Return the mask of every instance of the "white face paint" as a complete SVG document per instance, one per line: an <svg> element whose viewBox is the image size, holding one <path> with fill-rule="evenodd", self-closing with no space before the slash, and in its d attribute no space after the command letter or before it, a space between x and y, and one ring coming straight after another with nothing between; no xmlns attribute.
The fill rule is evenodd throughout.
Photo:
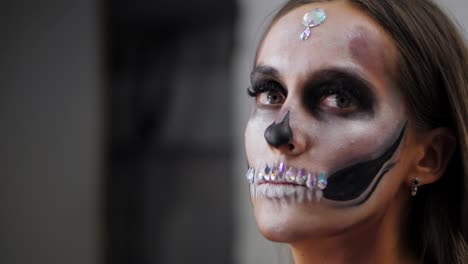
<svg viewBox="0 0 468 264"><path fill-rule="evenodd" d="M397 55L396 48L390 39L377 24L359 11L342 2L324 2L305 5L293 10L277 21L266 36L258 52L258 56L252 76L252 89L256 96L253 112L246 129L246 148L249 165L258 172L275 163L284 162L287 168L291 167L314 174L318 183L318 175L323 171L327 177L338 171L356 164L378 159L398 140L407 121L406 108L402 95L395 87L393 80ZM359 195L351 201L339 201L322 198L323 193L317 186L310 188L305 184L285 181L276 182L269 179L260 181L257 173L251 187L251 195L257 222L264 235L273 240L286 242L307 235L317 235L335 233L365 221L390 202L404 180L404 165L394 163L400 161L401 150L383 162L381 167ZM274 147L265 140L265 131L272 123L281 121L290 112L289 123L293 136L291 144ZM303 29L301 22L303 15L317 6L327 11L327 21L314 29L312 35L305 41L299 40L298 35ZM393 167L390 171L384 173L385 167ZM357 206L364 198L366 202ZM359 170L355 180L359 180Z"/></svg>

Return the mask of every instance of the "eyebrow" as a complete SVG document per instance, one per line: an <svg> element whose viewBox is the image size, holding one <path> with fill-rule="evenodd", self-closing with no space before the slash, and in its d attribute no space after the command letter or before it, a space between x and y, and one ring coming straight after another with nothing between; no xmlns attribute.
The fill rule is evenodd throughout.
<svg viewBox="0 0 468 264"><path fill-rule="evenodd" d="M258 75L268 75L273 77L277 79L281 79L281 77L278 70L273 67L264 65L258 65L253 69L250 76L251 80L252 81L257 78Z"/></svg>
<svg viewBox="0 0 468 264"><path fill-rule="evenodd" d="M337 81L337 80L342 81L348 81L367 89L371 90L375 90L374 85L354 69L345 68L339 67L330 67L332 68L327 68L319 70L309 75L305 82L305 86L308 86L316 84Z"/></svg>
<svg viewBox="0 0 468 264"><path fill-rule="evenodd" d="M337 76L350 79L353 79L360 82L367 87L374 88L371 82L370 82L363 77L362 78L361 74L352 69L341 67L332 67L328 68L322 69L315 72L311 73L305 83L314 82L320 79L330 79L330 76ZM271 66L263 65L255 66L250 75L252 81L254 79L259 75L269 75L277 79L281 79L281 75L277 69Z"/></svg>

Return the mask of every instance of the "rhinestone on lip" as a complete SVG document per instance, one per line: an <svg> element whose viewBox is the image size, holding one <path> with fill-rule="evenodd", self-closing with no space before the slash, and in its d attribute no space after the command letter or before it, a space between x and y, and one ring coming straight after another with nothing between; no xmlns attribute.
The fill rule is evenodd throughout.
<svg viewBox="0 0 468 264"><path fill-rule="evenodd" d="M302 185L306 182L307 178L307 174L305 170L306 169L300 169L296 177L296 183L300 185Z"/></svg>
<svg viewBox="0 0 468 264"><path fill-rule="evenodd" d="M322 171L319 175L317 181L317 185L318 189L323 190L326 188L327 184L327 180L325 172Z"/></svg>
<svg viewBox="0 0 468 264"><path fill-rule="evenodd" d="M255 177L255 169L251 167L252 168L249 168L246 174L246 177L248 181L252 184L254 183Z"/></svg>
<svg viewBox="0 0 468 264"><path fill-rule="evenodd" d="M278 175L278 170L274 162L272 166L270 169L270 180L275 181L277 179Z"/></svg>
<svg viewBox="0 0 468 264"><path fill-rule="evenodd" d="M275 181L281 181L298 184L307 187L308 189L320 191L324 190L327 186L327 180L326 173L323 171L318 174L308 171L303 168L299 170L292 166L291 166L285 171L286 167L284 163L280 163L277 167L274 162L271 167L267 164L265 164L265 167L261 169L256 169L250 166L245 176L250 183L252 184L256 182Z"/></svg>
<svg viewBox="0 0 468 264"><path fill-rule="evenodd" d="M268 180L266 181L270 180L270 166L269 168L268 164L266 164L264 170L264 176L263 176L265 180Z"/></svg>
<svg viewBox="0 0 468 264"><path fill-rule="evenodd" d="M257 181L260 182L264 180L265 173L264 175L264 170L260 170L262 169L258 170L257 177Z"/></svg>
<svg viewBox="0 0 468 264"><path fill-rule="evenodd" d="M282 162L281 162L278 167L278 178L282 179L284 175L286 168L285 164Z"/></svg>
<svg viewBox="0 0 468 264"><path fill-rule="evenodd" d="M306 186L310 189L312 189L316 187L316 178L314 173L310 172L307 175Z"/></svg>
<svg viewBox="0 0 468 264"><path fill-rule="evenodd" d="M290 167L287 171L285 176L287 181L290 182L295 182L296 178L296 169L294 167Z"/></svg>

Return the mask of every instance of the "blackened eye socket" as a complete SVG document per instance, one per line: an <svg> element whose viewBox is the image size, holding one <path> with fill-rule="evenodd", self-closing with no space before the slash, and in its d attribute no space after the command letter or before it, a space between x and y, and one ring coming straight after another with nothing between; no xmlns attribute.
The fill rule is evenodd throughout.
<svg viewBox="0 0 468 264"><path fill-rule="evenodd" d="M353 95L348 92L344 91L340 91L328 90L325 95L321 98L320 102L322 106L331 109L342 110L348 112L357 110L360 106L358 98L354 95Z"/></svg>
<svg viewBox="0 0 468 264"><path fill-rule="evenodd" d="M375 89L373 85L359 74L345 69L326 69L314 73L313 77L304 83L304 87L302 93L302 101L304 106L312 115L323 116L323 114L329 114L344 117L361 117L365 116L369 117L374 114L374 108L377 102L374 91Z"/></svg>
<svg viewBox="0 0 468 264"><path fill-rule="evenodd" d="M304 94L304 102L306 107L313 113L328 113L339 116L347 116L359 113L372 113L372 105L371 100L366 99L367 97L362 90L364 88L352 84L348 82L344 82L337 78L335 79L329 80L311 85L306 88Z"/></svg>

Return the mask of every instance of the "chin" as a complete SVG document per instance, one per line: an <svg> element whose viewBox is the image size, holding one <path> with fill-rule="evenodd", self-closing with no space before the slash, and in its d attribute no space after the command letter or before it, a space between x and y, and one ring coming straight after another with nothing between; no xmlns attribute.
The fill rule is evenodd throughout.
<svg viewBox="0 0 468 264"><path fill-rule="evenodd" d="M320 214L323 210L318 205L304 203L300 204L289 201L262 199L254 201L254 212L257 225L260 231L265 238L274 242L291 243L310 238L330 235L330 226L326 216Z"/></svg>
<svg viewBox="0 0 468 264"><path fill-rule="evenodd" d="M262 235L267 239L274 242L287 243L293 243L308 240L312 240L324 238L329 238L333 236L338 236L356 229L360 226L368 224L373 217L368 211L362 208L334 208L329 206L322 202L307 202L299 203L292 201L262 198L253 200L254 212L257 225Z"/></svg>
<svg viewBox="0 0 468 264"><path fill-rule="evenodd" d="M297 227L294 220L290 218L286 219L281 219L279 215L275 215L278 217L269 217L267 220L264 215L256 216L257 225L261 234L267 239L274 242L287 243L291 243L300 240L304 238L306 232L301 227Z"/></svg>

